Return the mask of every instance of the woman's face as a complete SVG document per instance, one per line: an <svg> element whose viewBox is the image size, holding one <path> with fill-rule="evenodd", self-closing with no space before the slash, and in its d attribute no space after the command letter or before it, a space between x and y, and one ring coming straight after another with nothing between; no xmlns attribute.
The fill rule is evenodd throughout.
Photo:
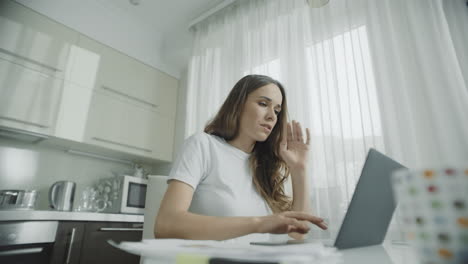
<svg viewBox="0 0 468 264"><path fill-rule="evenodd" d="M257 89L248 95L243 111L241 115L239 136L247 138L254 141L265 141L271 133L277 122L277 116L281 110L281 106L283 98L280 90L278 86L274 84L268 84Z"/></svg>

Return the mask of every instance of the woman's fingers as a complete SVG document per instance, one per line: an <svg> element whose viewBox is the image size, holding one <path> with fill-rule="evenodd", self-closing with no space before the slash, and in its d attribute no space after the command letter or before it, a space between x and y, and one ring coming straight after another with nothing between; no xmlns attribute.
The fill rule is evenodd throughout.
<svg viewBox="0 0 468 264"><path fill-rule="evenodd" d="M310 229L310 227L303 221L298 221L297 219L293 218L288 218L289 220L287 224L288 224L288 233L291 232L307 233Z"/></svg>
<svg viewBox="0 0 468 264"><path fill-rule="evenodd" d="M308 221L316 225L325 230L327 229L327 227L322 218L318 217L305 213L301 212L289 211L284 213L285 216L294 218L298 220L303 220Z"/></svg>
<svg viewBox="0 0 468 264"><path fill-rule="evenodd" d="M293 136L293 129L291 124L293 123L288 123L287 126L287 141L289 142L293 140L294 139Z"/></svg>
<svg viewBox="0 0 468 264"><path fill-rule="evenodd" d="M299 122L295 121L293 121L294 127L295 137L296 141L298 141L302 143L304 142L302 130L302 128Z"/></svg>
<svg viewBox="0 0 468 264"><path fill-rule="evenodd" d="M281 150L286 150L288 146L288 123L286 123L285 125L284 123L282 130L283 128L283 136L281 140L280 146Z"/></svg>
<svg viewBox="0 0 468 264"><path fill-rule="evenodd" d="M293 141L297 141L303 143L310 144L310 131L307 127L306 130L306 137L304 140L304 135L302 127L300 123L294 120L291 121L293 122L286 123L286 124L283 129L283 133L287 139L288 142Z"/></svg>
<svg viewBox="0 0 468 264"><path fill-rule="evenodd" d="M314 216L310 214L304 212L292 211L288 211L283 213L286 216L295 218L299 220L304 220L312 222L322 222L323 220L322 218Z"/></svg>
<svg viewBox="0 0 468 264"><path fill-rule="evenodd" d="M289 226L287 232L288 233L297 233L304 234L308 233L309 229L305 230L304 229L293 226Z"/></svg>
<svg viewBox="0 0 468 264"><path fill-rule="evenodd" d="M324 222L320 222L320 223L315 224L321 228L321 229L326 230L328 229L328 227Z"/></svg>

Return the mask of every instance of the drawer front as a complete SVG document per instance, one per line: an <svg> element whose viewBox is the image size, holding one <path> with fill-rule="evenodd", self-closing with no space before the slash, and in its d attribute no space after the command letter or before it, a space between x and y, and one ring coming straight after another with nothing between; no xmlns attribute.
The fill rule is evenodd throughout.
<svg viewBox="0 0 468 264"><path fill-rule="evenodd" d="M106 240L112 240L116 242L127 241L141 241L142 237L142 223L87 223L84 237L84 241L80 260L82 264L100 264L104 263L123 264L138 264L140 259L138 256L125 252L110 245Z"/></svg>

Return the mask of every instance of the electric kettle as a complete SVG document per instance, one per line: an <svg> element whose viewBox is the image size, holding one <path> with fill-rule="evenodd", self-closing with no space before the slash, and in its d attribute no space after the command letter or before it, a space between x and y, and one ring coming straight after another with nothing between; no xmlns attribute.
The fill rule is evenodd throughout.
<svg viewBox="0 0 468 264"><path fill-rule="evenodd" d="M62 211L71 211L73 206L75 188L77 183L69 181L58 181L51 186L49 190L49 197L50 207L55 210Z"/></svg>

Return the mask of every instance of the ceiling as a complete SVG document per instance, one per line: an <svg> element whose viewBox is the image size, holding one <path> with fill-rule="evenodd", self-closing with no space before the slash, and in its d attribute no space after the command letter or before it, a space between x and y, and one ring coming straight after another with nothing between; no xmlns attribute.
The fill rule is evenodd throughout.
<svg viewBox="0 0 468 264"><path fill-rule="evenodd" d="M115 4L118 7L126 11L129 15L150 25L155 28L156 31L163 33L178 31L188 31L188 27L191 22L207 11L224 2L224 0L115 0L107 2ZM136 5L132 5L130 1L139 3Z"/></svg>
<svg viewBox="0 0 468 264"><path fill-rule="evenodd" d="M188 27L192 22L208 11L222 4L226 4L230 0L104 0L102 1L117 8L124 12L131 18L148 25L155 31L147 33L150 34L154 33L162 37L161 50L161 57L165 62L175 66L179 72L184 71L187 67L192 47L193 39ZM139 3L134 6L130 1Z"/></svg>

